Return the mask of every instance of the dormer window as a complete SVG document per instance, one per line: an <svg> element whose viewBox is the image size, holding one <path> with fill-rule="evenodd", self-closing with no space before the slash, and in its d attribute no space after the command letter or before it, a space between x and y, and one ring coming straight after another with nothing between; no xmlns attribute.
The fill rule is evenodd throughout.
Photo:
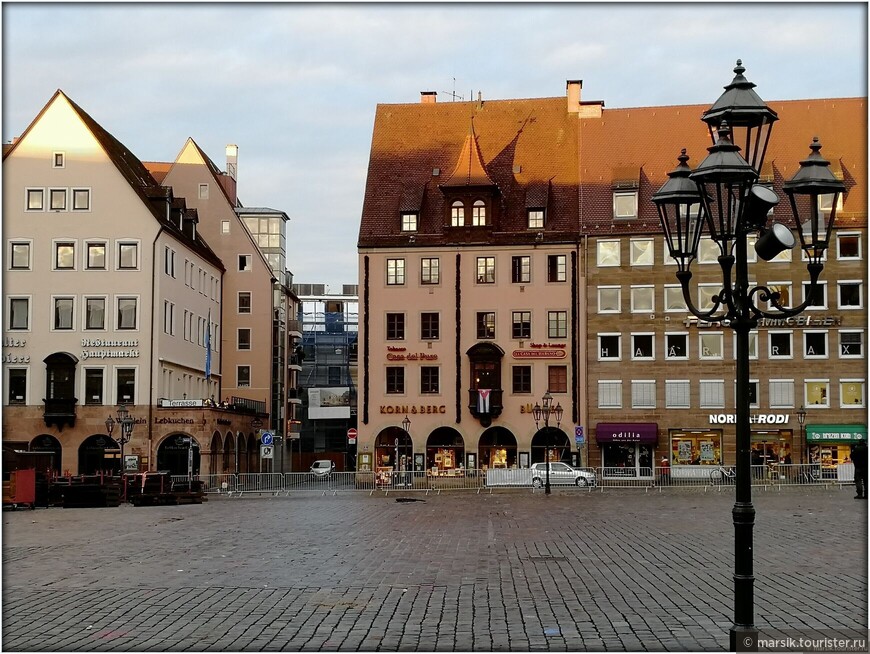
<svg viewBox="0 0 870 654"><path fill-rule="evenodd" d="M535 209L527 209L528 221L528 229L544 229L544 210L539 208Z"/></svg>
<svg viewBox="0 0 870 654"><path fill-rule="evenodd" d="M451 208L451 226L456 227L462 227L465 223L465 217L464 204L458 200L452 203Z"/></svg>
<svg viewBox="0 0 870 654"><path fill-rule="evenodd" d="M629 191L620 191L614 192L613 199L613 214L615 219L633 219L637 217L637 204L638 194L636 189Z"/></svg>
<svg viewBox="0 0 870 654"><path fill-rule="evenodd" d="M413 232L418 230L418 212L402 212L401 217L401 230L405 232Z"/></svg>
<svg viewBox="0 0 870 654"><path fill-rule="evenodd" d="M473 205L472 210L472 226L484 226L487 224L486 219L486 203L482 200L476 200Z"/></svg>

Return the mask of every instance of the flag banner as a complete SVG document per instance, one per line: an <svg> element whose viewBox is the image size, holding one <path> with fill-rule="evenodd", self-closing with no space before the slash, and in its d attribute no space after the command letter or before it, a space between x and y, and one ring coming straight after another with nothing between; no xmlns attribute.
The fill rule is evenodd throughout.
<svg viewBox="0 0 870 654"><path fill-rule="evenodd" d="M490 399L491 389L478 389L478 413L484 414L488 414L490 411Z"/></svg>

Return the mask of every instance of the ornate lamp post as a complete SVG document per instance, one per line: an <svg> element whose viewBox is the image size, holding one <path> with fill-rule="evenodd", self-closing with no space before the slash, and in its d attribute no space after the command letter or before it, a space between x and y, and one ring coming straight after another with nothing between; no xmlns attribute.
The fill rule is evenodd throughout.
<svg viewBox="0 0 870 654"><path fill-rule="evenodd" d="M544 428L546 444L545 457L546 468L545 487L545 495L551 494L550 475L550 434L549 419L552 412L556 420L557 428L560 424L563 413L564 412L559 402L554 407L552 404L552 397L548 389L543 396L540 404L536 403L532 411L536 427L537 429L540 422L544 421Z"/></svg>
<svg viewBox="0 0 870 654"><path fill-rule="evenodd" d="M116 422L120 428L120 434L117 440L120 446L120 463L119 472L122 481L123 495L123 500L126 500L126 485L124 482L125 467L124 451L125 445L131 440L134 424L134 420L131 416L125 405L121 404L117 410L117 421L114 420L111 415L106 419L105 424L109 437L111 438Z"/></svg>
<svg viewBox="0 0 870 654"><path fill-rule="evenodd" d="M802 404L796 412L797 417L800 428L801 445L800 456L800 463L804 464L804 453L807 448L804 427L807 413L803 404Z"/></svg>
<svg viewBox="0 0 870 654"><path fill-rule="evenodd" d="M767 226L767 213L780 201L774 191L758 183L773 123L779 118L752 89L755 85L742 76L745 70L738 59L734 79L720 98L702 117L715 141L706 158L692 172L684 149L668 181L653 197L670 254L677 264L677 275L689 311L700 319L729 325L736 333L736 500L732 511L735 534L734 623L730 631L730 649L735 652L739 642L742 650L757 649L757 629L754 622L753 530L755 511L751 500L749 334L757 326L759 318L785 318L801 313L815 296L836 213L837 199L846 187L829 171L829 162L821 157L818 139L812 140L811 153L792 178L782 186L789 199L794 220L792 228L776 223ZM796 229L808 261L810 284L804 304L789 308L780 304L780 293L760 284L750 288L748 270L748 238L752 233L760 235L755 247L758 256L767 261L796 244L792 229ZM709 309L698 309L692 300L690 265L697 255L699 241L705 228L719 248L722 284ZM833 195L830 215L826 218L820 208L819 197ZM742 143L748 160L743 157L736 142Z"/></svg>

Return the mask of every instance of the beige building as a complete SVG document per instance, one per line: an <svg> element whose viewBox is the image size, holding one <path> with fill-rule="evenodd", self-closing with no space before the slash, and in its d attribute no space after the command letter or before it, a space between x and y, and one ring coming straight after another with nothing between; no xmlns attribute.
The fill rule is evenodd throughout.
<svg viewBox="0 0 870 654"><path fill-rule="evenodd" d="M361 320L360 325L359 466L408 467L443 474L459 467L522 467L546 457L600 467L606 475L644 477L664 458L673 466L734 464L734 336L729 328L691 320L666 252L652 199L685 147L697 165L710 143L697 106L604 109L604 102L581 101L581 82L569 81L563 98L437 103L435 93L422 93L420 103L377 106L359 239ZM802 317L779 323L762 321L753 340L753 440L757 461L818 461L832 467L846 458L850 443L866 437L866 179L866 97L768 103L779 114L761 180L780 194L817 133L834 171L847 184L822 279L826 291ZM806 266L799 250L749 266L755 281L780 289L793 307L804 300ZM700 305L708 303L721 273L708 241L703 241L692 289ZM547 390L563 410L561 424L536 425L531 411ZM774 221L791 224L785 200L771 212Z"/></svg>

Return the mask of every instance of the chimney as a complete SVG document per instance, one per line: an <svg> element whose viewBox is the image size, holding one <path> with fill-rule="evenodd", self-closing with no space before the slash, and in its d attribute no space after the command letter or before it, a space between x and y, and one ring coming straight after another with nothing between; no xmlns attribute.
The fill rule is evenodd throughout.
<svg viewBox="0 0 870 654"><path fill-rule="evenodd" d="M581 98L582 80L567 80L567 109L568 113L579 113L580 110Z"/></svg>
<svg viewBox="0 0 870 654"><path fill-rule="evenodd" d="M436 103L437 99L437 92L433 91L421 91L421 103L426 104L432 104Z"/></svg>
<svg viewBox="0 0 870 654"><path fill-rule="evenodd" d="M238 145L231 144L226 145L226 165L227 175L237 181Z"/></svg>

